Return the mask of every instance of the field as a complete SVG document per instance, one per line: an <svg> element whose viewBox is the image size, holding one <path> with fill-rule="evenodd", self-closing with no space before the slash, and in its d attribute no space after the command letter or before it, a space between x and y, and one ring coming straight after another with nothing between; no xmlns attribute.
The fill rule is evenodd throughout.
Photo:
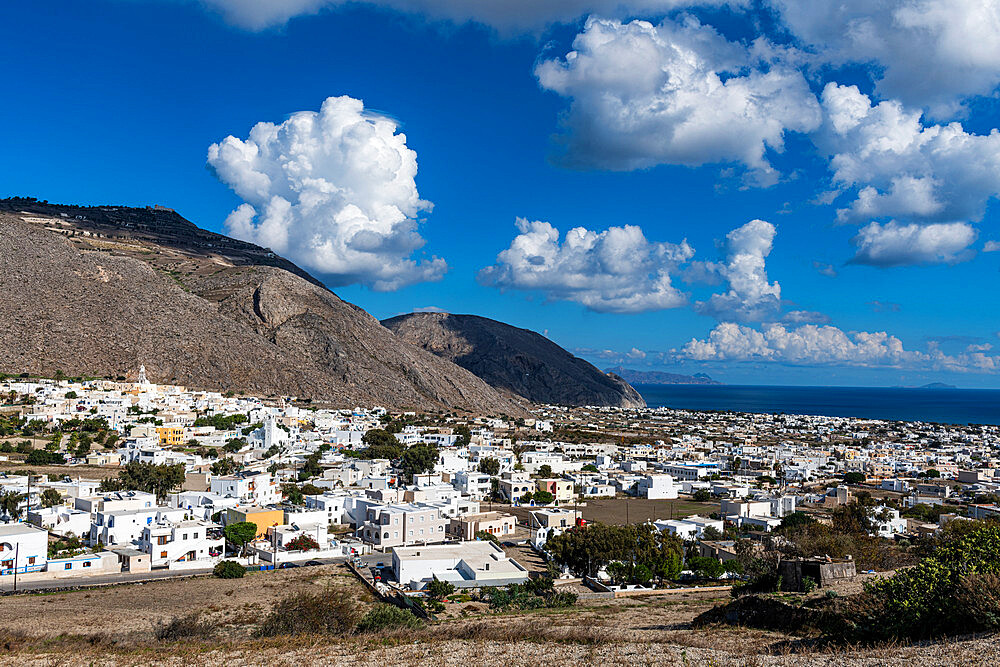
<svg viewBox="0 0 1000 667"><path fill-rule="evenodd" d="M718 503L701 503L683 499L671 500L617 499L588 499L585 505L564 504L560 506L567 509L579 509L583 518L587 521L611 524L640 523L650 520L677 518L698 514L705 516L712 512L717 512L719 507ZM515 514L521 522L527 522L531 510L537 508L494 506L494 508ZM484 503L483 510L488 509Z"/></svg>
<svg viewBox="0 0 1000 667"><path fill-rule="evenodd" d="M692 618L725 599L717 592L678 594L674 596L591 601L567 609L491 614L482 603L470 603L448 610L449 621L430 623L419 629L343 638L304 636L256 639L250 631L275 601L288 592L344 586L366 600L368 594L340 565L253 574L241 580L185 579L48 595L8 596L0 599L0 663L26 665L108 665L131 664L170 665L370 665L419 664L442 665L499 665L575 664L590 665L900 665L967 665L994 664L999 652L994 638L868 649L828 649L778 633L727 626L691 629ZM196 608L223 623L216 638L172 641L155 640L152 625Z"/></svg>

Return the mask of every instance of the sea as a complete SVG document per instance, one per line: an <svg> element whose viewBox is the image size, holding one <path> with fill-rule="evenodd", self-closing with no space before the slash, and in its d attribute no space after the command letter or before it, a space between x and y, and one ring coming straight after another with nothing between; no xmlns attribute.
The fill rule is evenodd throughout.
<svg viewBox="0 0 1000 667"><path fill-rule="evenodd" d="M814 415L889 420L933 422L952 424L1000 424L1000 390L944 388L900 388L724 385L637 385L635 387L649 406L702 411L725 411L757 413Z"/></svg>

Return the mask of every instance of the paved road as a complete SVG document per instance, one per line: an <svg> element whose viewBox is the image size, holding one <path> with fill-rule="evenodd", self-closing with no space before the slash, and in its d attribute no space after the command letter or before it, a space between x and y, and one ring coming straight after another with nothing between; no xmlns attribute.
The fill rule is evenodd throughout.
<svg viewBox="0 0 1000 667"><path fill-rule="evenodd" d="M31 591L81 588L153 581L180 577L205 576L212 572L212 567L187 570L155 570L144 573L120 573L96 576L53 580L28 581L18 580L17 585L17 591ZM5 576L0 584L0 593L10 593L13 589L13 576ZM315 559L324 565L343 563L347 560L343 557ZM269 570L262 573L267 574Z"/></svg>

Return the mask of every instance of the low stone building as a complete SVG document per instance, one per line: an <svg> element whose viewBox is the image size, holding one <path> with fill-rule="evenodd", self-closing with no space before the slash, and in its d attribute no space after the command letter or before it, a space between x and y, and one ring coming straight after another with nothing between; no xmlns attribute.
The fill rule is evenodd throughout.
<svg viewBox="0 0 1000 667"><path fill-rule="evenodd" d="M803 559L782 560L779 564L779 574L781 578L781 589L787 591L806 591L805 580L810 579L819 587L825 587L840 581L848 581L856 577L856 566L853 560L813 558Z"/></svg>

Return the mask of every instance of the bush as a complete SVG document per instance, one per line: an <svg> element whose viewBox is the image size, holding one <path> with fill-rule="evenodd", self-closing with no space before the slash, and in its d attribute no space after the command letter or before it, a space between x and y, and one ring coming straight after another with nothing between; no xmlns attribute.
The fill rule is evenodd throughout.
<svg viewBox="0 0 1000 667"><path fill-rule="evenodd" d="M420 623L419 619L411 612L389 604L380 603L364 615L358 623L356 629L358 633L372 633L387 630L418 627Z"/></svg>
<svg viewBox="0 0 1000 667"><path fill-rule="evenodd" d="M707 502L712 500L712 496L711 492L705 489L697 489L693 495L693 500L700 502Z"/></svg>
<svg viewBox="0 0 1000 667"><path fill-rule="evenodd" d="M185 616L175 617L167 622L153 622L153 633L156 639L162 641L172 641L187 638L204 638L213 635L216 629L216 622L201 618L201 612L197 611Z"/></svg>
<svg viewBox="0 0 1000 667"><path fill-rule="evenodd" d="M213 571L213 575L218 578L229 579L241 578L245 576L246 568L238 562L230 560L223 560L215 565Z"/></svg>
<svg viewBox="0 0 1000 667"><path fill-rule="evenodd" d="M324 592L314 593L296 593L285 597L277 603L261 624L258 634L264 637L307 634L346 635L354 629L361 617L361 610L355 599L344 590L329 590Z"/></svg>
<svg viewBox="0 0 1000 667"><path fill-rule="evenodd" d="M854 598L827 630L827 635L843 641L866 642L889 640L914 640L978 630L995 630L1000 628L1000 615L997 611L1000 600L1000 522L974 522L969 529L955 536L950 542L940 545L933 554L912 567L898 571L894 576L869 583L864 593Z"/></svg>
<svg viewBox="0 0 1000 667"><path fill-rule="evenodd" d="M454 593L455 591L455 587L452 583L435 579L427 584L427 592L432 599L440 600Z"/></svg>

